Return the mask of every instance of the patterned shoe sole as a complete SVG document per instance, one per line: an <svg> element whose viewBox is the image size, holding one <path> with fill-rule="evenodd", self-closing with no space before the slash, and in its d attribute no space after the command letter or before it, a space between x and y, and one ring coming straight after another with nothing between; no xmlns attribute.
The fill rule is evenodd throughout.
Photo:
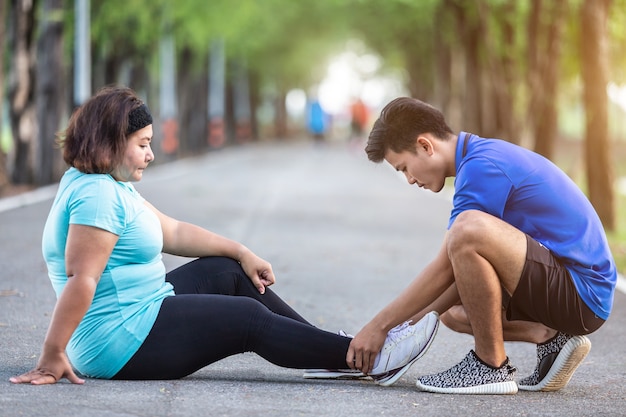
<svg viewBox="0 0 626 417"><path fill-rule="evenodd" d="M561 389L566 386L575 371L590 351L591 343L589 339L585 336L574 336L566 343L556 359L550 370L542 380L538 384L529 386L520 384L519 389L529 391L556 391Z"/></svg>
<svg viewBox="0 0 626 417"><path fill-rule="evenodd" d="M423 391L436 393L453 394L496 394L501 395L516 394L518 391L518 387L515 381L510 381L488 384L466 387L439 387L424 385L418 380L416 383L417 388Z"/></svg>

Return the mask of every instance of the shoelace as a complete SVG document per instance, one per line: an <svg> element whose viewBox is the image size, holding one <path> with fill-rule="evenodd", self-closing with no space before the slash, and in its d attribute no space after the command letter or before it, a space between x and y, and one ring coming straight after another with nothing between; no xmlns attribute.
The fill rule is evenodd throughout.
<svg viewBox="0 0 626 417"><path fill-rule="evenodd" d="M409 325L410 327L411 320L407 321L406 321L400 325L390 330L387 336L387 340L395 343L396 342L403 339L405 335L407 332Z"/></svg>

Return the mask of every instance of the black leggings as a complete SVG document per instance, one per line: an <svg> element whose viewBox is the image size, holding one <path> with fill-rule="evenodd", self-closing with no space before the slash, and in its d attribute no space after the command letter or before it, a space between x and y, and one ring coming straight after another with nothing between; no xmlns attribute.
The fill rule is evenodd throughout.
<svg viewBox="0 0 626 417"><path fill-rule="evenodd" d="M208 257L195 260L176 269L167 274L166 280L172 284L176 295L165 299L151 331L139 349L129 361L113 378L122 380L177 379L188 375L216 361L235 354L252 351L274 364L285 367L302 369L311 368L335 369L347 367L345 361L350 339L336 334L318 329L309 323L268 288L263 296L256 289L237 262L229 258L219 257Z"/></svg>

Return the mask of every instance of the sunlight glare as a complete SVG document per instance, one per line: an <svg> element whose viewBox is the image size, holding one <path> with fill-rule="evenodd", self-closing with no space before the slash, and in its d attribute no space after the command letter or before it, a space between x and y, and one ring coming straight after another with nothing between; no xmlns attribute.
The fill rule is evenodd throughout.
<svg viewBox="0 0 626 417"><path fill-rule="evenodd" d="M625 111L626 111L626 85L618 85L614 83L609 83L607 89L607 93L611 101L612 101Z"/></svg>
<svg viewBox="0 0 626 417"><path fill-rule="evenodd" d="M404 89L400 78L397 74L389 73L384 75L380 73L382 66L381 57L370 53L358 53L352 50L347 50L333 58L328 66L326 78L321 82L317 91L320 103L327 112L333 115L345 115L351 103L357 98L361 98L370 109L378 109L391 99L403 94Z"/></svg>
<svg viewBox="0 0 626 417"><path fill-rule="evenodd" d="M298 118L302 116L305 112L306 104L307 99L306 94L303 89L292 89L287 93L286 98L286 108L289 115L294 118Z"/></svg>

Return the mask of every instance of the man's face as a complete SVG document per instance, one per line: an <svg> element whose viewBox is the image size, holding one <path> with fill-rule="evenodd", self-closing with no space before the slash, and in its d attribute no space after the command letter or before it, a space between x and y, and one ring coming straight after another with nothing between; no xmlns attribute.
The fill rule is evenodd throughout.
<svg viewBox="0 0 626 417"><path fill-rule="evenodd" d="M433 146L432 141L426 138L421 137L416 140L416 153L406 150L399 153L389 150L385 155L385 160L395 169L405 175L408 182L411 185L415 184L422 188L432 190L430 191L437 193L445 186L445 175L444 166L440 157Z"/></svg>

